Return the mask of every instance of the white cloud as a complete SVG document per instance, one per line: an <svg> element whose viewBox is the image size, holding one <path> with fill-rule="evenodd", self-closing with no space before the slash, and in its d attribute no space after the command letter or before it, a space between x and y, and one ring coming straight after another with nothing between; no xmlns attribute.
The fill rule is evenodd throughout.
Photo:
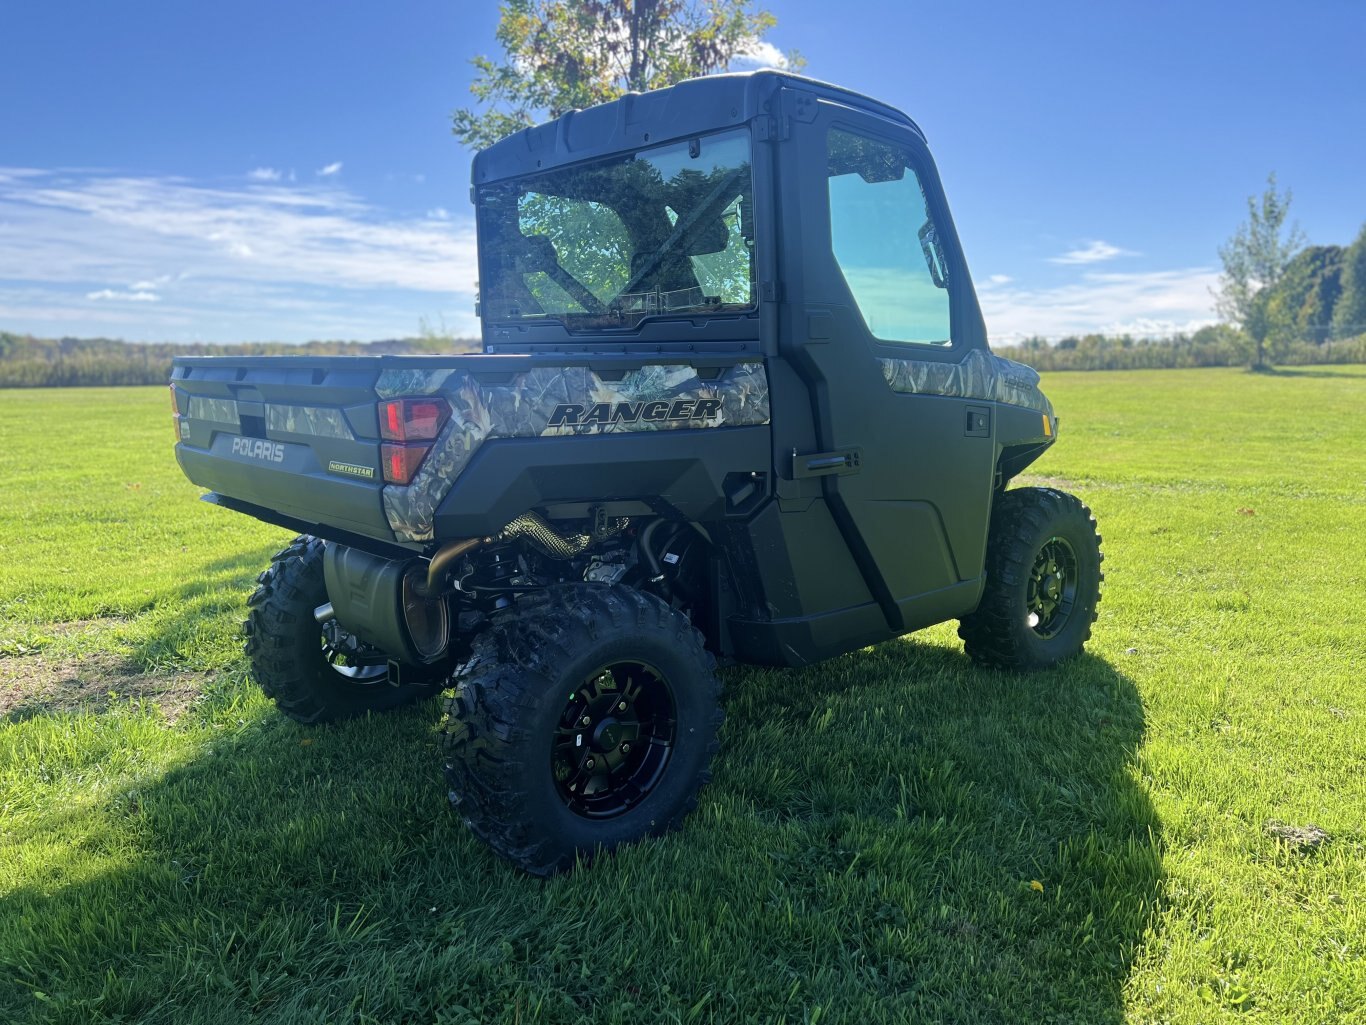
<svg viewBox="0 0 1366 1025"><path fill-rule="evenodd" d="M1095 333L1157 336L1192 330L1214 321L1209 290L1218 280L1218 272L1208 266L1183 269L1127 273L1085 272L1077 282L1046 288L1002 287L985 290L980 297L990 336L995 341L1009 341L1031 336L1054 338L1075 334Z"/></svg>
<svg viewBox="0 0 1366 1025"><path fill-rule="evenodd" d="M450 213L445 207L437 207L428 210L426 216L431 219L445 221L450 219Z"/></svg>
<svg viewBox="0 0 1366 1025"><path fill-rule="evenodd" d="M1122 256L1139 255L1101 240L1093 240L1081 248L1071 250L1058 256L1050 258L1049 262L1067 265L1085 265L1101 262Z"/></svg>
<svg viewBox="0 0 1366 1025"><path fill-rule="evenodd" d="M46 172L39 169L12 167L0 167L0 184L11 184L18 183L25 178L42 177Z"/></svg>
<svg viewBox="0 0 1366 1025"><path fill-rule="evenodd" d="M158 302L160 297L150 291L141 289L136 290L120 291L106 288L101 290L86 293L86 299L95 301L102 300L110 300L136 302Z"/></svg>
<svg viewBox="0 0 1366 1025"><path fill-rule="evenodd" d="M1013 279L1011 276L1000 274L993 274L988 277L987 284L993 286L1000 286L1010 283Z"/></svg>
<svg viewBox="0 0 1366 1025"><path fill-rule="evenodd" d="M236 257L245 259L254 256L253 251L249 244L241 240L236 231L215 231L206 236L207 240L211 242L220 243L227 252Z"/></svg>
<svg viewBox="0 0 1366 1025"><path fill-rule="evenodd" d="M282 176L282 172L273 168L265 167L258 167L246 173L249 180L265 182L275 182L280 180Z"/></svg>
<svg viewBox="0 0 1366 1025"><path fill-rule="evenodd" d="M370 205L350 191L328 184L243 183L235 187L171 178L68 171L24 172L0 167L0 329L67 334L101 334L151 340L306 340L310 338L389 338L415 335L421 318L444 317L455 333L474 334L473 285L477 276L472 219L454 216L447 220L396 215Z"/></svg>
<svg viewBox="0 0 1366 1025"><path fill-rule="evenodd" d="M731 63L732 67L747 69L772 68L785 71L789 66L786 55L770 42L755 38L746 41L739 48Z"/></svg>
<svg viewBox="0 0 1366 1025"><path fill-rule="evenodd" d="M343 165L342 161L336 161L325 166L316 172L318 176L325 177L329 177L337 175L342 169Z"/></svg>
<svg viewBox="0 0 1366 1025"><path fill-rule="evenodd" d="M150 278L138 281L129 286L132 291L154 291L160 289L176 280L175 276L168 274L164 274L154 278Z"/></svg>

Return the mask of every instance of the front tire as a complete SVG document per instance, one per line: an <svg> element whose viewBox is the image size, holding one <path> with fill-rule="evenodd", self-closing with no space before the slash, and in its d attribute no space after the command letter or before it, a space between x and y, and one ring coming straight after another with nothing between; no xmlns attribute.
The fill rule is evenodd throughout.
<svg viewBox="0 0 1366 1025"><path fill-rule="evenodd" d="M573 866L576 860L675 828L696 803L698 791L707 780L721 720L715 662L688 619L655 596L618 585L571 584L525 595L476 639L472 657L448 706L445 773L451 802L471 830L501 856L531 874L545 877Z"/></svg>
<svg viewBox="0 0 1366 1025"><path fill-rule="evenodd" d="M1073 495L1049 488L1020 488L998 495L992 513L986 565L986 586L977 610L960 621L959 633L968 655L981 665L1022 670L1047 668L1079 653L1090 636L1101 594L1103 556L1096 522L1089 509Z"/></svg>
<svg viewBox="0 0 1366 1025"><path fill-rule="evenodd" d="M389 686L385 664L348 666L329 651L328 639L314 617L314 610L328 601L323 569L324 541L303 534L272 558L271 564L258 578L258 587L248 601L249 613L243 628L246 639L245 649L254 679L287 717L306 724L343 720L372 712L383 712L430 696L440 690L440 682Z"/></svg>

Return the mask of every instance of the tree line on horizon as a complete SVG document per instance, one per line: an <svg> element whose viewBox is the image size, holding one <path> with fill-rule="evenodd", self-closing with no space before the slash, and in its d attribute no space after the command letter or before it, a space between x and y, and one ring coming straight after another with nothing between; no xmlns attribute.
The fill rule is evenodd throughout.
<svg viewBox="0 0 1366 1025"><path fill-rule="evenodd" d="M0 388L38 387L163 385L169 381L173 358L184 356L327 356L409 354L478 351L478 341L426 334L418 338L370 342L314 341L301 344L279 343L137 343L105 338L84 339L76 338L46 339L0 331Z"/></svg>
<svg viewBox="0 0 1366 1025"><path fill-rule="evenodd" d="M165 385L169 380L172 359L178 356L316 356L446 354L480 351L478 340L431 336L369 343L320 341L302 344L270 343L208 344L134 343L108 339L50 339L0 332L0 388ZM1245 334L1229 325L1217 324L1163 338L1085 334L1050 341L1042 337L1027 338L1015 344L993 344L993 352L1043 371L1157 369L1246 366L1250 344ZM1320 341L1307 337L1277 348L1278 361L1284 365L1366 363L1366 331L1351 338L1335 339L1330 333Z"/></svg>
<svg viewBox="0 0 1366 1025"><path fill-rule="evenodd" d="M991 344L992 352L1044 372L1069 371L1246 367L1254 347L1247 334L1227 324L1212 324L1191 332L1160 338L1144 338L1127 335L1088 334L1063 337L1055 342L1039 336L1008 344ZM1285 366L1366 363L1366 332L1344 340L1327 339L1323 342L1297 341L1277 347L1277 363Z"/></svg>

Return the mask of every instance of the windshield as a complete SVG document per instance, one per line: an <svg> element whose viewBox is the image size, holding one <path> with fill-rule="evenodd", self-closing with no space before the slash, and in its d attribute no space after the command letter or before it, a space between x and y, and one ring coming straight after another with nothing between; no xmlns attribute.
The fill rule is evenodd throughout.
<svg viewBox="0 0 1366 1025"><path fill-rule="evenodd" d="M704 136L480 189L478 195L483 269L482 302L486 317L495 320L553 320L573 329L631 328L647 315L744 311L754 307L754 227L749 135L740 130Z"/></svg>

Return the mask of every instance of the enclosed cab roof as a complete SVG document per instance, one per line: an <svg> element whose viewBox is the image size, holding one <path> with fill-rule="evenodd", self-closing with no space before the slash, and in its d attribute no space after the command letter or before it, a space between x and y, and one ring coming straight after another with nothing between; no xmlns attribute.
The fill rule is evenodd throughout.
<svg viewBox="0 0 1366 1025"><path fill-rule="evenodd" d="M851 90L784 72L764 70L694 78L664 89L643 93L629 93L617 100L582 110L572 111L551 122L517 132L475 155L471 178L475 185L511 178L605 154L629 151L645 145L742 124L764 114L777 115L773 99L779 88L795 87L823 98L879 116L910 128L924 139L919 127L902 111Z"/></svg>

